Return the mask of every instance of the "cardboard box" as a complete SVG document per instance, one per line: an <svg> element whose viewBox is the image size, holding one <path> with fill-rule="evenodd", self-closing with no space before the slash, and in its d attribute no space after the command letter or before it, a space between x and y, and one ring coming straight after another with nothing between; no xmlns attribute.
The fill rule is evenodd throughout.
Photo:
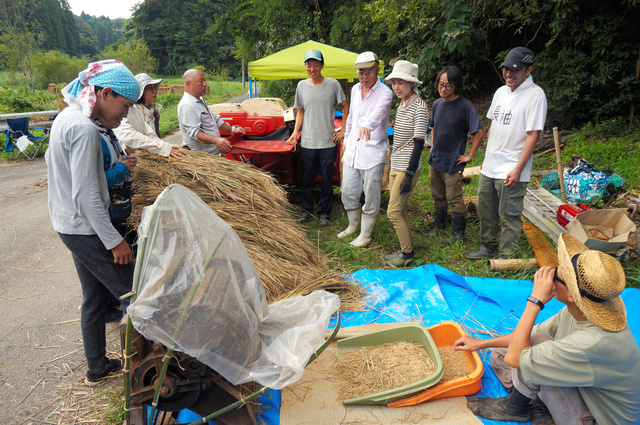
<svg viewBox="0 0 640 425"><path fill-rule="evenodd" d="M623 251L627 249L632 245L631 234L636 231L636 226L628 217L625 209L601 209L599 210L590 210L584 211L577 215L566 227L568 234L575 237L587 246L589 249L598 250L606 253L613 254L622 249Z"/></svg>

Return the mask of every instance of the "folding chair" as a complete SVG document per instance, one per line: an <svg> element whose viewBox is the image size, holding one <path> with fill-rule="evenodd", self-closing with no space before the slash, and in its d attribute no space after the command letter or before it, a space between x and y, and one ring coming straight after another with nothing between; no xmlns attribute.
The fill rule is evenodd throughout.
<svg viewBox="0 0 640 425"><path fill-rule="evenodd" d="M49 129L34 127L30 128L43 131L45 135L40 137L34 136L29 132L29 122L28 118L19 118L17 119L7 119L7 124L9 128L5 130L6 137L5 146L5 151L8 152L14 151L14 158L17 159L22 154L31 161L41 152L43 152L44 144L49 135ZM22 136L26 136L30 143L28 146L24 146L22 151L19 147L17 140Z"/></svg>

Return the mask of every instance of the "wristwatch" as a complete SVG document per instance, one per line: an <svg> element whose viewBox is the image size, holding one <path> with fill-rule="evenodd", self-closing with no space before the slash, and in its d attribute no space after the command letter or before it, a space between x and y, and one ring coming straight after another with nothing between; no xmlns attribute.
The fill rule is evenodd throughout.
<svg viewBox="0 0 640 425"><path fill-rule="evenodd" d="M237 125L233 125L231 129L231 133L234 133L235 129L240 127Z"/></svg>
<svg viewBox="0 0 640 425"><path fill-rule="evenodd" d="M531 302L539 306L541 311L542 310L543 310L545 306L544 303L535 297L531 296L528 296L527 301L530 302Z"/></svg>

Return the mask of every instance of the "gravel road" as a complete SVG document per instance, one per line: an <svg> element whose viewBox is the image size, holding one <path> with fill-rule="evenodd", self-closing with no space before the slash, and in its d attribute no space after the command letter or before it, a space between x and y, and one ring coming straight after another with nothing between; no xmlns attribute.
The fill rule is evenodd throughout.
<svg viewBox="0 0 640 425"><path fill-rule="evenodd" d="M121 384L118 379L96 389L87 387L82 384L86 367L82 346L78 308L81 303L81 289L70 254L53 229L49 217L47 203L47 177L45 160L41 156L33 161L6 162L0 164L0 264L0 396L0 424L52 424L99 423L90 421L104 402L100 399L106 388ZM116 325L108 325L110 350L118 350L119 345Z"/></svg>

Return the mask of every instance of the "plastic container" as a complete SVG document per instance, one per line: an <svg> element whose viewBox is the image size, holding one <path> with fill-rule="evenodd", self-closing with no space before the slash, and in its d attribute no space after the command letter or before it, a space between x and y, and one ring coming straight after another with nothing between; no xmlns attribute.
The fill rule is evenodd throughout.
<svg viewBox="0 0 640 425"><path fill-rule="evenodd" d="M564 204L559 207L557 213L556 217L559 224L566 228L569 222L570 222L579 214L583 211L591 209L588 206L582 203L577 204Z"/></svg>
<svg viewBox="0 0 640 425"><path fill-rule="evenodd" d="M408 385L361 397L343 400L344 405L362 404L373 405L381 405L396 400L408 397L436 384L441 378L444 372L442 362L435 343L427 329L418 325L405 325L373 332L348 338L338 341L338 356L346 351L389 343L405 341L423 345L435 366L435 372L426 378Z"/></svg>
<svg viewBox="0 0 640 425"><path fill-rule="evenodd" d="M448 381L440 383L424 391L407 398L399 399L387 404L388 407L401 407L415 405L426 401L449 397L471 395L477 393L481 388L481 383L480 379L483 374L484 369L481 359L476 351L466 351L465 353L472 372L468 375ZM428 331L434 340L437 347L453 346L455 341L465 334L461 326L454 322L450 321L444 321L437 325L429 327Z"/></svg>

